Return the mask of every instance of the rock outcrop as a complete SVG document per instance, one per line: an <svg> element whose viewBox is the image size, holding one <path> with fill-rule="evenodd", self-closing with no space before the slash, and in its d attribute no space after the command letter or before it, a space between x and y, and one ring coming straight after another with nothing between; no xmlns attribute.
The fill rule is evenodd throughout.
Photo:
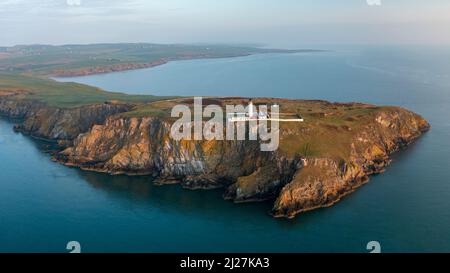
<svg viewBox="0 0 450 273"><path fill-rule="evenodd" d="M20 124L15 126L15 130L28 134L34 137L57 141L60 140L72 140L82 133L87 132L94 124L103 124L107 117L119 113L129 111L132 106L125 104L111 104L107 103L84 106L73 108L65 108L49 107L43 103L26 100L12 100L0 97L0 115L6 116L11 118L24 120Z"/></svg>

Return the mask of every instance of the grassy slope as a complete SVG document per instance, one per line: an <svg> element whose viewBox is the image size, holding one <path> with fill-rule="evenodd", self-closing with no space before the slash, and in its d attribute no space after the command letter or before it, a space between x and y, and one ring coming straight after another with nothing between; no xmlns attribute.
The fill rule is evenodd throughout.
<svg viewBox="0 0 450 273"><path fill-rule="evenodd" d="M382 111L388 110L392 107L382 107L367 105L330 104L318 101L303 101L288 105L281 111L290 111L300 113L305 118L305 123L281 123L281 128L287 129L297 132L296 134L281 136L280 146L280 150L285 153L290 155L299 154L305 157L329 157L337 159L348 159L350 155L350 146L354 135L373 120L376 114Z"/></svg>
<svg viewBox="0 0 450 273"><path fill-rule="evenodd" d="M90 104L101 103L114 100L133 103L142 103L165 99L169 97L162 97L147 95L129 95L121 93L108 92L91 86L75 83L63 83L48 79L32 77L15 74L0 74L0 91L11 93L17 93L15 99L27 99L40 101L46 103L51 106L66 108Z"/></svg>

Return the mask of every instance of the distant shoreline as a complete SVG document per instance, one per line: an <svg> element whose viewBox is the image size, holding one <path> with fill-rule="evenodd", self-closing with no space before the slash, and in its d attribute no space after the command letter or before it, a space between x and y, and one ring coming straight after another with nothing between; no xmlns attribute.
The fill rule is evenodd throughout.
<svg viewBox="0 0 450 273"><path fill-rule="evenodd" d="M310 49L287 50L239 46L215 45L169 44L129 43L111 44L64 45L59 46L47 45L19 45L11 47L0 47L0 72L48 77L73 77L149 68L165 64L171 61L224 58L241 57L265 53L291 53L314 52L324 52L324 50Z"/></svg>
<svg viewBox="0 0 450 273"><path fill-rule="evenodd" d="M250 54L234 55L228 56L214 57L204 57L184 58L165 60L161 60L148 63L131 63L108 66L97 67L80 70L63 70L59 73L54 73L48 77L52 79L65 78L70 78L88 76L114 73L144 69L152 68L164 65L173 62L181 61L198 60L226 59L231 58L236 58L252 56L260 54L269 54L267 53L252 53ZM306 53L313 53L330 52L327 50L299 50L296 52L279 52L275 54L283 54Z"/></svg>

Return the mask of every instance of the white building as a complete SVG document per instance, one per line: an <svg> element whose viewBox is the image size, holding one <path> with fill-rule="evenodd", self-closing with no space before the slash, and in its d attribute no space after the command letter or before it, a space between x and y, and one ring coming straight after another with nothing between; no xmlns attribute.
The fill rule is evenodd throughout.
<svg viewBox="0 0 450 273"><path fill-rule="evenodd" d="M290 119L272 118L267 111L258 111L254 105L252 100L250 100L248 107L248 112L246 113L227 113L228 117L227 118L229 122L238 122L254 120L270 120L288 122L304 122L303 118L294 119ZM275 103L271 106L279 109L279 105Z"/></svg>

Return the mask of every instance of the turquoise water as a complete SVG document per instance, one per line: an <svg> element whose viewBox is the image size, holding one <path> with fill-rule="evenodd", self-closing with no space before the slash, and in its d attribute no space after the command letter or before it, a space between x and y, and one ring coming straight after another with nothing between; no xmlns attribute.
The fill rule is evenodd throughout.
<svg viewBox="0 0 450 273"><path fill-rule="evenodd" d="M156 68L68 79L98 86L110 90L163 95L235 95L325 99L335 101L357 101L404 106L421 114L431 122L433 128L410 148L395 155L393 163L384 174L373 176L371 182L332 207L303 214L292 220L271 218L267 213L271 203L235 204L222 200L220 191L192 191L180 189L177 185L159 187L152 185L150 178L103 175L65 167L51 161L45 144L13 132L11 121L0 120L0 251L48 251L65 252L66 242L74 240L79 241L86 252L110 251L115 252L267 252L366 252L366 243L375 240L381 243L383 252L413 252L450 251L450 119L450 48L422 47L395 48L391 47L367 48L340 48L334 52L286 55L281 54L252 56L239 58L174 62Z"/></svg>

